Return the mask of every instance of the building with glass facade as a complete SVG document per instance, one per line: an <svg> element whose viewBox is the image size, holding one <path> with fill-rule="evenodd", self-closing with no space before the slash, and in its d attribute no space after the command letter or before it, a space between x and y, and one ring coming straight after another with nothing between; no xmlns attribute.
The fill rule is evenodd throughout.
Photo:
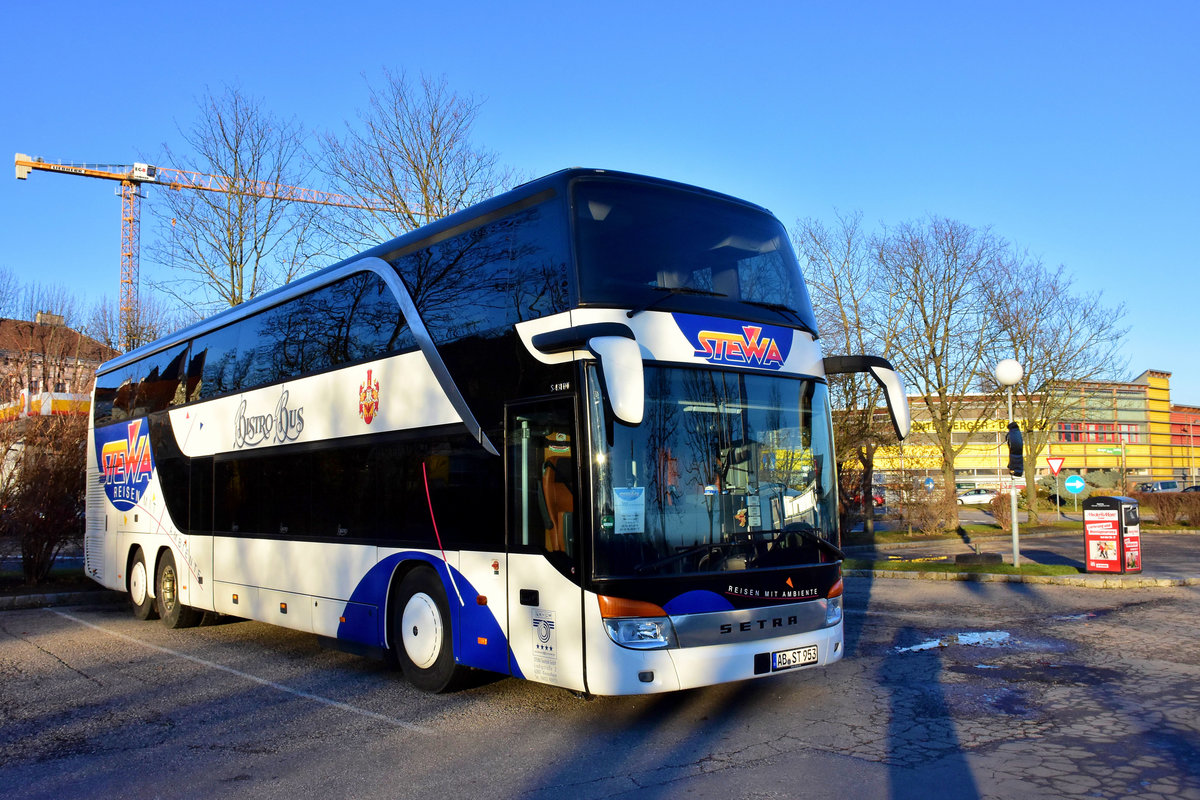
<svg viewBox="0 0 1200 800"><path fill-rule="evenodd" d="M1196 446L1200 441L1200 406L1177 405L1170 402L1170 372L1147 370L1129 383L1095 381L1058 385L1051 390L1067 394L1068 411L1050 434L1048 444L1034 464L1026 457L1026 470L1033 470L1039 476L1052 474L1047 458L1063 458L1062 469L1083 474L1098 470L1124 471L1126 484L1131 492L1140 483L1175 479L1181 487L1197 484ZM954 443L964 447L955 459L956 488L1007 486L1012 479L1006 469L1008 454L1004 438L1008 421L1006 405L992 396L967 397L967 412L952 434ZM920 401L912 397L913 433L902 447L881 448L876 455L876 471L882 473L881 482L896 482L897 477L942 479L941 454L932 437L928 414ZM979 421L984 412L995 419Z"/></svg>

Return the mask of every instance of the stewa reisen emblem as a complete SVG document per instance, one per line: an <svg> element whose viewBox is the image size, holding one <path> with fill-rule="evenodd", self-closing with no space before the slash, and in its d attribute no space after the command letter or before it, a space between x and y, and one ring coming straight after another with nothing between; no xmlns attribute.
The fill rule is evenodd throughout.
<svg viewBox="0 0 1200 800"><path fill-rule="evenodd" d="M368 370L366 381L360 385L359 394L359 415L368 426L378 414L380 389L378 380L372 378L372 370Z"/></svg>

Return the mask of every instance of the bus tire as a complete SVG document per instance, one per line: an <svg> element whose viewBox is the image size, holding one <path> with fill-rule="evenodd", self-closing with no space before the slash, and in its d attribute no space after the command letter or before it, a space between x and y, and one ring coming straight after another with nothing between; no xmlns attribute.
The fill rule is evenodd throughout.
<svg viewBox="0 0 1200 800"><path fill-rule="evenodd" d="M156 601L158 613L163 623L170 629L192 627L198 624L202 616L202 612L181 603L179 596L179 577L172 551L166 550L159 560L156 579Z"/></svg>
<svg viewBox="0 0 1200 800"><path fill-rule="evenodd" d="M421 567L411 570L401 581L391 615L392 625L391 632L392 648L406 678L416 688L433 693L445 691L455 683L461 671L455 663L449 606L442 582L432 569Z"/></svg>
<svg viewBox="0 0 1200 800"><path fill-rule="evenodd" d="M148 620L158 618L155 598L150 595L150 581L143 550L139 547L134 550L127 572L129 596L134 616L140 620Z"/></svg>

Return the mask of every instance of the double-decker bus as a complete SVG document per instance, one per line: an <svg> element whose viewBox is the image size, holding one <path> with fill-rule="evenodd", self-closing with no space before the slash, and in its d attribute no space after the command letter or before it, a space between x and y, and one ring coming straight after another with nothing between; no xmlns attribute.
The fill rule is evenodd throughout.
<svg viewBox="0 0 1200 800"><path fill-rule="evenodd" d="M783 226L763 208L700 188L610 171L572 169L541 178L235 307L103 365L98 371L89 438L85 570L102 585L128 593L136 616L183 628L210 611L309 631L351 650L394 655L408 680L427 691L443 691L467 669L488 670L598 695L664 692L826 665L842 657L841 560L827 373L868 371L884 386L899 434L909 429L903 383L884 359L867 356L822 357L808 293Z"/></svg>

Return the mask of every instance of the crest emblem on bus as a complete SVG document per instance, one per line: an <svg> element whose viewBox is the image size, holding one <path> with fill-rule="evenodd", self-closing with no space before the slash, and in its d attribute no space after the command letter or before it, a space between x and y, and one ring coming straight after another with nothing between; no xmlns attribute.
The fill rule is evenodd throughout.
<svg viewBox="0 0 1200 800"><path fill-rule="evenodd" d="M368 369L366 381L360 384L359 395L359 415L368 426L377 415L379 410L380 385L378 379L372 379L372 370Z"/></svg>
<svg viewBox="0 0 1200 800"><path fill-rule="evenodd" d="M780 370L786 361L792 346L792 330L784 327L749 323L676 313L672 315L680 329L694 349L694 355L714 364L749 367L773 370Z"/></svg>
<svg viewBox="0 0 1200 800"><path fill-rule="evenodd" d="M138 419L122 425L109 426L96 433L97 459L106 495L117 509L127 511L134 508L148 487L154 467L147 421Z"/></svg>

